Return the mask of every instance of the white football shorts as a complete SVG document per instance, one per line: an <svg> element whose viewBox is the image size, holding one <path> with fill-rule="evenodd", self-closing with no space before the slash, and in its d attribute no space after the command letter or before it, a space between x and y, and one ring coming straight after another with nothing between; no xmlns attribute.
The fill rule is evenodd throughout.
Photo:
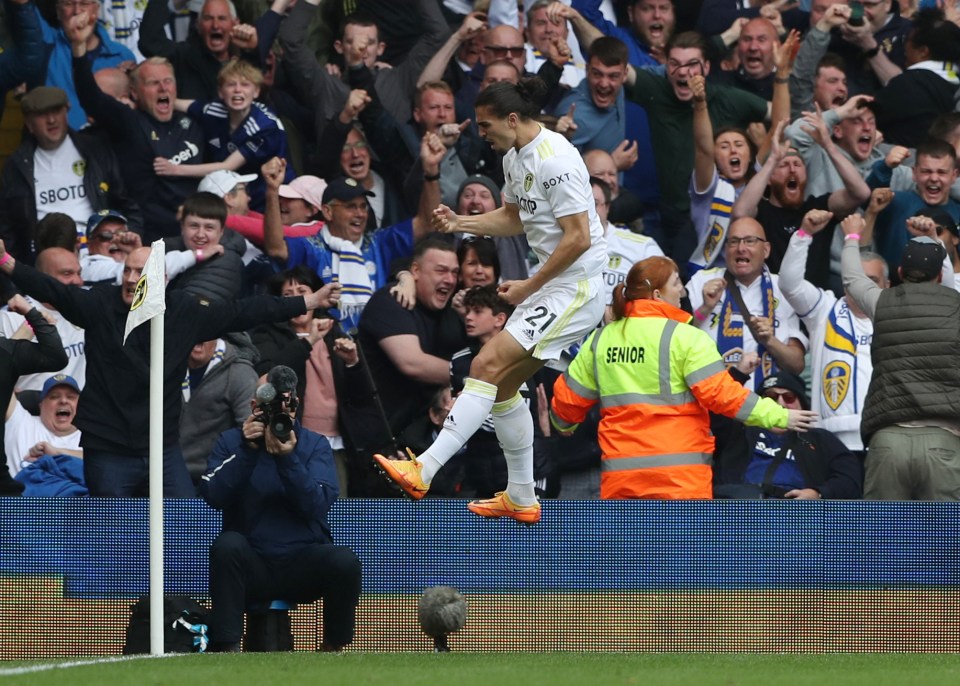
<svg viewBox="0 0 960 686"><path fill-rule="evenodd" d="M600 323L604 313L603 281L601 274L591 278L573 282L551 282L518 306L506 324L505 329L526 350L530 351L535 358L546 361L559 359L562 352L571 346L578 343Z"/></svg>

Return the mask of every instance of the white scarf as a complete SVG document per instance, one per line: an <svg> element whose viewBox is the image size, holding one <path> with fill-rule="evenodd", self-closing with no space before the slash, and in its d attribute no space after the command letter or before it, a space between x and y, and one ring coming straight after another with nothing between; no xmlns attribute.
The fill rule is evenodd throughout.
<svg viewBox="0 0 960 686"><path fill-rule="evenodd" d="M331 234L328 228L325 224L321 230L322 238L332 252L332 278L339 281L342 287L339 306L339 319L345 331L349 331L358 326L360 313L370 299L375 289L375 283L359 245L348 240L336 237Z"/></svg>

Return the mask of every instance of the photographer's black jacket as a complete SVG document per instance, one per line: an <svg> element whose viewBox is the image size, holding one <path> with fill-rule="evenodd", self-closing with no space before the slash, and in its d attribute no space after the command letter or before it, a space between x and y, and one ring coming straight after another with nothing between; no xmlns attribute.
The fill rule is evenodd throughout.
<svg viewBox="0 0 960 686"><path fill-rule="evenodd" d="M65 285L18 261L11 277L18 287L40 301L52 304L68 321L85 329L87 357L86 384L82 391L75 424L82 432L81 445L86 449L141 457L148 453L150 326L144 325L134 330L123 346L123 335L129 307L121 299L120 286L97 286L90 290ZM261 296L236 301L212 303L180 291L173 291L166 294L163 407L163 443L165 449L176 445L179 436L178 427L182 401L181 387L190 350L196 343L217 338L228 332L245 330L263 322L285 320L306 312L303 298L280 298Z"/></svg>

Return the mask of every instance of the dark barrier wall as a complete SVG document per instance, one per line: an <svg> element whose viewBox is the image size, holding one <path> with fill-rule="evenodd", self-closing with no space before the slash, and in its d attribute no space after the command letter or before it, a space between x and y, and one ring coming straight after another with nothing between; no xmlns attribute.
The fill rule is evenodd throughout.
<svg viewBox="0 0 960 686"><path fill-rule="evenodd" d="M416 627L416 600L426 586L454 585L468 598L468 626L450 640L453 648L475 650L943 651L960 650L958 535L960 505L945 503L734 501L692 502L545 502L542 523L529 529L509 521L485 521L467 512L464 501L428 500L416 503L399 500L339 500L330 517L336 541L355 549L363 562L364 580L355 650L427 650L430 644ZM139 500L0 499L0 659L120 653L130 604L148 589L147 502ZM207 548L219 529L219 515L197 500L166 502L166 591L206 599ZM311 649L320 643L319 608L303 605L293 614L297 649Z"/></svg>

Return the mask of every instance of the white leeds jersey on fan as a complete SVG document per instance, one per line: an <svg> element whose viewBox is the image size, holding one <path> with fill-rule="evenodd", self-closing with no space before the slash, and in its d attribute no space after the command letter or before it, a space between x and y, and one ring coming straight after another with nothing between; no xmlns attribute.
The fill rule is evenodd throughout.
<svg viewBox="0 0 960 686"><path fill-rule="evenodd" d="M600 275L607 261L605 234L597 215L587 170L579 152L561 135L542 128L540 134L520 150L512 148L505 154L503 163L506 182L504 192L506 202L517 205L528 243L537 256L541 266L556 249L563 233L556 219L584 212L588 213L591 244L587 251L565 270L552 279L573 282Z"/></svg>

